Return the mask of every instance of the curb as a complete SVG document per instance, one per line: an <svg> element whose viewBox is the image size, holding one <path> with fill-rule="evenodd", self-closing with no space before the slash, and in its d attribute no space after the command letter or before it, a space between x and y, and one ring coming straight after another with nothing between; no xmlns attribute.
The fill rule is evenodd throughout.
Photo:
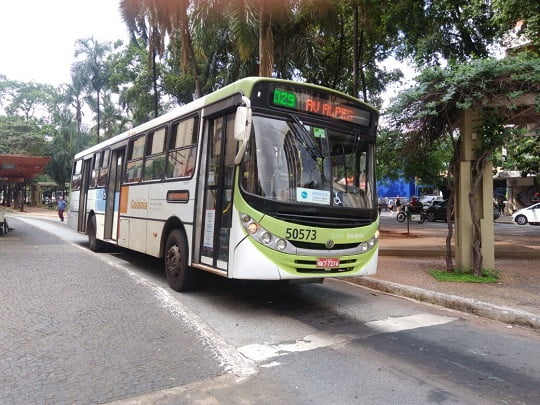
<svg viewBox="0 0 540 405"><path fill-rule="evenodd" d="M437 249L426 249L410 247L393 248L389 247L385 248L380 246L379 251L379 256L391 256L414 257L445 257L447 253L443 250ZM512 259L535 258L540 258L540 250L521 248L512 250L506 249L498 249L495 246L495 259ZM452 250L452 256L454 256L454 250Z"/></svg>
<svg viewBox="0 0 540 405"><path fill-rule="evenodd" d="M470 313L483 317L501 322L523 326L534 329L540 329L540 316L509 307L499 306L469 298L435 292L416 287L408 286L387 281L379 280L369 277L350 278L345 281L375 290L430 303L452 309Z"/></svg>

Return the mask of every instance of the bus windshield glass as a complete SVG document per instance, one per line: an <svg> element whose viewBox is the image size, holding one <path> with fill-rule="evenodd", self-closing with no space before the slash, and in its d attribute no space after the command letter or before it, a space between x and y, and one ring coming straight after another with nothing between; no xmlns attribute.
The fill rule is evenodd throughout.
<svg viewBox="0 0 540 405"><path fill-rule="evenodd" d="M241 166L242 187L245 192L270 200L296 204L316 204L322 206L373 209L375 205L373 192L374 166L374 145L362 138L352 125L347 132L329 127L315 126L303 123L294 115L289 115L289 119L280 119L257 116L253 117L253 133Z"/></svg>

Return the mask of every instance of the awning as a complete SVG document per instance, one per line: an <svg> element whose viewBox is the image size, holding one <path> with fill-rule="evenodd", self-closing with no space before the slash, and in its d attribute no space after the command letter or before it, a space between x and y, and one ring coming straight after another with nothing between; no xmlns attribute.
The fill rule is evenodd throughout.
<svg viewBox="0 0 540 405"><path fill-rule="evenodd" d="M15 155L0 155L0 181L17 182L22 182L27 179L31 179L42 172L50 157L29 156Z"/></svg>

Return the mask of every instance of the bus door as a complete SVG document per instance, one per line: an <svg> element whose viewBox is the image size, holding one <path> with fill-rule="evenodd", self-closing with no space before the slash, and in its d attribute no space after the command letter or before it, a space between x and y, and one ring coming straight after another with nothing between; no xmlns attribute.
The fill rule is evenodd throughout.
<svg viewBox="0 0 540 405"><path fill-rule="evenodd" d="M80 232L86 232L87 218L87 202L89 185L91 176L92 164L92 158L83 160L81 176L81 183L79 197L79 203L77 231Z"/></svg>
<svg viewBox="0 0 540 405"><path fill-rule="evenodd" d="M203 193L202 222L200 241L200 262L224 271L228 271L229 251L229 242L232 219L232 204L234 173L235 167L234 161L237 145L232 137L234 126L234 113L209 118L204 122L208 139L204 162L206 160L205 180Z"/></svg>
<svg viewBox="0 0 540 405"><path fill-rule="evenodd" d="M117 240L117 233L118 227L116 226L118 222L119 199L123 157L124 157L125 148L112 150L107 188L105 195L106 197L105 219L104 230L104 239Z"/></svg>

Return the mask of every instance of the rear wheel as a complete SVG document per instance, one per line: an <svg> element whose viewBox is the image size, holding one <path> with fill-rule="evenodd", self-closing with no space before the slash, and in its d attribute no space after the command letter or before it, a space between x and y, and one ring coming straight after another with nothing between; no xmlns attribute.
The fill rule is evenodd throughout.
<svg viewBox="0 0 540 405"><path fill-rule="evenodd" d="M165 270L168 283L173 290L181 292L196 288L198 275L194 269L188 266L188 249L185 235L179 230L174 230L168 236L165 247Z"/></svg>
<svg viewBox="0 0 540 405"><path fill-rule="evenodd" d="M397 214L396 218L398 222L404 222L406 217L405 213L401 211Z"/></svg>
<svg viewBox="0 0 540 405"><path fill-rule="evenodd" d="M436 220L436 218L435 213L431 212L427 212L426 215L426 219L430 222L435 222Z"/></svg>
<svg viewBox="0 0 540 405"><path fill-rule="evenodd" d="M523 215L518 215L515 220L517 224L522 225L528 224L527 223L527 218Z"/></svg>
<svg viewBox="0 0 540 405"><path fill-rule="evenodd" d="M100 252L98 251L102 250L103 245L102 241L98 240L96 236L96 229L97 231L95 216L92 216L89 220L87 226L87 232L89 245L89 249L95 252Z"/></svg>

